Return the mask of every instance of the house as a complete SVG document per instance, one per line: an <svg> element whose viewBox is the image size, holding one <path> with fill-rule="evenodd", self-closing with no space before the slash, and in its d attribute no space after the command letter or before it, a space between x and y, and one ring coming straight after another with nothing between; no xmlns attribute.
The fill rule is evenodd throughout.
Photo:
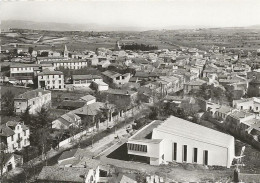
<svg viewBox="0 0 260 183"><path fill-rule="evenodd" d="M66 60L66 59L64 60L60 60L46 61L43 63L48 64L52 64L54 68L54 69L58 69L62 67L63 68L67 69L76 70L81 69L88 66L88 62L86 60L70 59Z"/></svg>
<svg viewBox="0 0 260 183"><path fill-rule="evenodd" d="M65 114L64 114L57 119L52 122L52 128L55 129L69 129L71 127L79 127L79 126L81 123L81 118L77 115L73 113L69 112Z"/></svg>
<svg viewBox="0 0 260 183"><path fill-rule="evenodd" d="M129 82L131 75L130 77L130 73L122 74L112 71L106 70L108 71L103 72L102 74L104 81L105 82L109 84L123 85L124 84Z"/></svg>
<svg viewBox="0 0 260 183"><path fill-rule="evenodd" d="M109 90L103 92L115 98L115 100L133 101L137 99L137 95L138 93L136 91L128 90L113 89L109 89Z"/></svg>
<svg viewBox="0 0 260 183"><path fill-rule="evenodd" d="M88 105L96 102L96 97L95 97L91 95L87 95L82 97L79 99L86 102L85 106L86 105Z"/></svg>
<svg viewBox="0 0 260 183"><path fill-rule="evenodd" d="M95 75L72 75L71 79L73 84L73 86L78 87L89 87L93 81L100 81L102 82L103 80L101 76Z"/></svg>
<svg viewBox="0 0 260 183"><path fill-rule="evenodd" d="M223 166L229 168L231 166L235 153L234 137L217 131L191 122L172 116L164 121L160 121L156 120L144 127L129 139L127 143L128 153L131 156L141 156L152 165L159 165L171 162L200 164L214 166ZM151 133L152 132L151 138L147 138L147 135Z"/></svg>
<svg viewBox="0 0 260 183"><path fill-rule="evenodd" d="M206 81L199 79L194 80L190 81L191 82L184 83L184 93L187 94L192 90L199 90L202 85L207 83Z"/></svg>
<svg viewBox="0 0 260 183"><path fill-rule="evenodd" d="M34 77L41 71L41 66L38 64L22 64L18 63L20 64L11 64L10 67L10 77L9 79L15 83L16 82L28 84L33 84Z"/></svg>
<svg viewBox="0 0 260 183"><path fill-rule="evenodd" d="M25 111L29 106L30 108L29 113L34 114L43 106L50 106L51 104L51 93L52 92L41 89L37 89L35 90L29 91L19 95L18 96L14 98L14 104L15 112L17 113L21 113Z"/></svg>
<svg viewBox="0 0 260 183"><path fill-rule="evenodd" d="M97 68L101 69L102 68L109 68L107 67L111 64L109 60L103 60L98 63L97 64Z"/></svg>
<svg viewBox="0 0 260 183"><path fill-rule="evenodd" d="M30 145L29 136L30 136L30 132L29 128L25 125L19 122L13 121L9 121L5 124L0 125L0 134L1 142L5 144L6 146L6 152L12 153L13 152L17 150L19 151L23 149L23 147L26 147Z"/></svg>
<svg viewBox="0 0 260 183"><path fill-rule="evenodd" d="M58 104L57 108L59 109L72 110L80 108L84 106L85 104L86 106L86 101L82 100L64 100Z"/></svg>
<svg viewBox="0 0 260 183"><path fill-rule="evenodd" d="M21 166L23 164L23 160L22 156L14 154L15 153L5 153L4 152L3 157L0 158L0 162L2 170L1 169L2 173L5 173L10 171L17 167Z"/></svg>
<svg viewBox="0 0 260 183"><path fill-rule="evenodd" d="M134 174L126 174L120 173L117 178L117 179L116 183L137 183L136 179L136 175Z"/></svg>
<svg viewBox="0 0 260 183"><path fill-rule="evenodd" d="M37 179L37 182L42 183L48 183L46 182L53 183L62 183L60 182L66 183L64 182L73 183L91 183L98 182L99 180L99 171L88 167L85 168L69 167L49 166L44 166L41 171Z"/></svg>
<svg viewBox="0 0 260 183"><path fill-rule="evenodd" d="M48 69L46 69L44 70L38 74L38 88L53 89L64 89L64 74L60 71L56 71Z"/></svg>
<svg viewBox="0 0 260 183"><path fill-rule="evenodd" d="M102 81L93 81L92 84L92 88L93 86L94 90L99 91L105 91L109 89L109 85L105 83Z"/></svg>
<svg viewBox="0 0 260 183"><path fill-rule="evenodd" d="M216 110L214 115L213 115L216 119L221 120L223 120L224 121L228 115L237 110L233 108L228 106L223 105L221 106Z"/></svg>
<svg viewBox="0 0 260 183"><path fill-rule="evenodd" d="M256 118L255 114L244 111L235 111L231 113L226 117L225 123L226 123L235 128L239 126L240 126L240 124L252 119Z"/></svg>
<svg viewBox="0 0 260 183"><path fill-rule="evenodd" d="M71 166L71 164L69 162L74 162L72 161L76 159L75 153L76 155L77 149L71 149L71 150L63 152L61 156L59 157L58 161L59 167L63 162L67 162L65 165L67 167Z"/></svg>
<svg viewBox="0 0 260 183"><path fill-rule="evenodd" d="M239 100L233 100L233 107L240 110L244 110L251 111L257 113L259 113L260 109L260 98L258 97L253 97L251 98L247 98Z"/></svg>

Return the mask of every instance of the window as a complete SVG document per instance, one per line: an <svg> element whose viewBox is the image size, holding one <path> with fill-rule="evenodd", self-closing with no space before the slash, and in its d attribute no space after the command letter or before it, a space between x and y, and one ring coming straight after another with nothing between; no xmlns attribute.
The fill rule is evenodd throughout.
<svg viewBox="0 0 260 183"><path fill-rule="evenodd" d="M258 107L256 107L256 110L258 110Z"/></svg>
<svg viewBox="0 0 260 183"><path fill-rule="evenodd" d="M12 134L11 139L12 142L14 140L14 136Z"/></svg>
<svg viewBox="0 0 260 183"><path fill-rule="evenodd" d="M18 148L21 148L21 143L19 141L18 146Z"/></svg>
<svg viewBox="0 0 260 183"><path fill-rule="evenodd" d="M174 147L173 154L174 152L173 156L173 160L176 161L177 159L177 143L174 143Z"/></svg>
<svg viewBox="0 0 260 183"><path fill-rule="evenodd" d="M147 146L145 145L137 144L133 144L129 143L127 144L128 150L136 151L147 152Z"/></svg>
<svg viewBox="0 0 260 183"><path fill-rule="evenodd" d="M243 106L241 106L241 109L243 109Z"/></svg>
<svg viewBox="0 0 260 183"><path fill-rule="evenodd" d="M24 130L24 136L26 136L26 130Z"/></svg>
<svg viewBox="0 0 260 183"><path fill-rule="evenodd" d="M18 139L20 139L20 133L18 133Z"/></svg>
<svg viewBox="0 0 260 183"><path fill-rule="evenodd" d="M204 165L208 165L208 151L206 150L204 150Z"/></svg>
<svg viewBox="0 0 260 183"><path fill-rule="evenodd" d="M61 84L61 80L59 80L59 84Z"/></svg>
<svg viewBox="0 0 260 183"><path fill-rule="evenodd" d="M55 84L55 81L53 81L53 84Z"/></svg>
<svg viewBox="0 0 260 183"><path fill-rule="evenodd" d="M35 101L33 101L33 105L35 105Z"/></svg>
<svg viewBox="0 0 260 183"><path fill-rule="evenodd" d="M24 145L26 145L27 141L26 143L26 139L24 139Z"/></svg>
<svg viewBox="0 0 260 183"><path fill-rule="evenodd" d="M187 160L187 145L183 145L183 162L186 162Z"/></svg>
<svg viewBox="0 0 260 183"><path fill-rule="evenodd" d="M193 150L193 162L196 163L197 163L197 158L198 150L199 149L195 148Z"/></svg>
<svg viewBox="0 0 260 183"><path fill-rule="evenodd" d="M250 110L252 110L252 106L250 106Z"/></svg>
<svg viewBox="0 0 260 183"><path fill-rule="evenodd" d="M61 78L61 75L59 75L59 78Z"/></svg>

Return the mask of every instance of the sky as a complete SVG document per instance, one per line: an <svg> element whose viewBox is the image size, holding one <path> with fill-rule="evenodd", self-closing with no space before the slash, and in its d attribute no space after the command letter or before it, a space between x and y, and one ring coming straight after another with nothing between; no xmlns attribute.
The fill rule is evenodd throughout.
<svg viewBox="0 0 260 183"><path fill-rule="evenodd" d="M260 0L177 0L167 1L163 0L129 1L113 1L109 0L105 1L82 1L76 0L58 1L44 1L23 1L15 2L5 1L0 3L0 20L26 20L40 22L73 23L87 24L92 23L104 25L130 26L156 28L165 28L175 26L198 26L225 27L259 25L260 23Z"/></svg>

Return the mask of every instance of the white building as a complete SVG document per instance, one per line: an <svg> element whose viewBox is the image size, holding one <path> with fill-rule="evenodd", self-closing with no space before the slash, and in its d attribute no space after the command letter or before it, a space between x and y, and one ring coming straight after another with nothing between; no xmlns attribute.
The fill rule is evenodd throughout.
<svg viewBox="0 0 260 183"><path fill-rule="evenodd" d="M109 85L105 83L102 81L93 81L92 84L93 88L97 91L105 91L109 89Z"/></svg>
<svg viewBox="0 0 260 183"><path fill-rule="evenodd" d="M258 97L254 97L250 98L247 98L239 100L233 100L233 107L240 110L245 110L255 112L259 112L260 110L260 98Z"/></svg>
<svg viewBox="0 0 260 183"><path fill-rule="evenodd" d="M22 156L14 154L15 153L7 153L3 155L4 157L0 159L0 163L2 166L1 165L2 171L2 173L4 173L8 172L12 170L20 165L24 164L23 163L23 159Z"/></svg>
<svg viewBox="0 0 260 183"><path fill-rule="evenodd" d="M22 150L23 147L26 147L30 145L29 137L30 133L29 128L25 125L21 123L14 121L9 121L5 124L0 126L0 134L1 142L3 142L6 146L7 147L6 152L11 153L17 150L19 151Z"/></svg>
<svg viewBox="0 0 260 183"><path fill-rule="evenodd" d="M95 81L100 81L102 82L103 80L101 76L95 75L72 75L72 78L73 86L78 87L89 87L92 82Z"/></svg>
<svg viewBox="0 0 260 183"><path fill-rule="evenodd" d="M10 65L10 78L9 78L11 81L23 83L33 84L34 75L35 76L39 73L41 69L39 68L42 67L38 64L14 64Z"/></svg>
<svg viewBox="0 0 260 183"><path fill-rule="evenodd" d="M147 157L151 165L158 165L174 161L180 163L193 163L213 166L214 165L227 167L231 166L235 154L234 137L199 125L173 116L171 116L165 121L155 121L146 126L128 140L127 144L128 148L128 154L139 156ZM146 139L145 138L152 130L152 139Z"/></svg>
<svg viewBox="0 0 260 183"><path fill-rule="evenodd" d="M30 91L29 91L19 95L19 96L14 99L14 105L15 111L16 113L20 113L24 112L30 105L30 111L28 111L32 114L34 114L43 106L47 106L51 105L51 93L50 91L46 91L42 89L38 89Z"/></svg>
<svg viewBox="0 0 260 183"><path fill-rule="evenodd" d="M46 69L44 70L38 74L38 88L53 89L64 89L64 76L62 72L60 71L52 71L48 69Z"/></svg>

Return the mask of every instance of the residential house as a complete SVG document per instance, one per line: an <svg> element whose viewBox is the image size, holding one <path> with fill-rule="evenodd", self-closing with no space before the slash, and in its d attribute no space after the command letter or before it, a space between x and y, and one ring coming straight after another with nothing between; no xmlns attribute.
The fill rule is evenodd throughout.
<svg viewBox="0 0 260 183"><path fill-rule="evenodd" d="M25 111L29 106L30 108L29 112L34 115L42 106L46 106L47 107L51 105L51 93L52 92L41 89L35 89L37 90L32 90L19 95L18 96L14 98L14 108L16 113L21 113Z"/></svg>
<svg viewBox="0 0 260 183"><path fill-rule="evenodd" d="M85 104L86 106L86 101L82 100L64 100L58 104L57 108L59 109L72 110L80 108L84 106Z"/></svg>
<svg viewBox="0 0 260 183"><path fill-rule="evenodd" d="M260 109L260 98L258 97L251 97L253 98L248 98L237 100L233 100L233 107L240 110L245 110L257 113L259 113Z"/></svg>
<svg viewBox="0 0 260 183"><path fill-rule="evenodd" d="M55 71L47 69L44 70L38 74L38 88L53 89L61 90L64 89L64 74L60 71Z"/></svg>
<svg viewBox="0 0 260 183"><path fill-rule="evenodd" d="M109 84L122 85L129 82L131 76L130 73L122 74L112 71L106 70L108 71L103 72L102 74L104 81L105 82Z"/></svg>
<svg viewBox="0 0 260 183"><path fill-rule="evenodd" d="M105 91L109 89L109 85L102 81L93 81L92 84L93 89L97 91Z"/></svg>
<svg viewBox="0 0 260 183"><path fill-rule="evenodd" d="M255 114L244 111L235 111L231 113L226 117L225 123L226 123L235 128L239 127L241 124L245 122L256 118L256 115Z"/></svg>
<svg viewBox="0 0 260 183"><path fill-rule="evenodd" d="M57 119L52 122L52 128L55 129L69 129L71 127L79 127L79 126L81 123L81 118L77 115L71 112L69 112L61 116Z"/></svg>
<svg viewBox="0 0 260 183"><path fill-rule="evenodd" d="M233 108L228 106L223 105L219 107L216 111L214 115L215 118L222 121L225 121L226 117L233 112L237 110Z"/></svg>
<svg viewBox="0 0 260 183"><path fill-rule="evenodd" d="M85 106L86 105L88 105L96 102L96 97L95 97L91 95L87 95L82 97L79 99L86 102Z"/></svg>
<svg viewBox="0 0 260 183"><path fill-rule="evenodd" d="M199 90L202 85L207 83L206 81L199 79L194 80L190 81L191 82L184 83L184 93L187 94L192 90Z"/></svg>
<svg viewBox="0 0 260 183"><path fill-rule="evenodd" d="M30 145L29 137L30 133L30 132L29 128L25 125L19 122L13 121L9 121L5 124L0 125L0 134L1 142L4 143L7 148L6 151L7 152L11 153L17 150L19 151L22 150L23 147L26 147Z"/></svg>
<svg viewBox="0 0 260 183"><path fill-rule="evenodd" d="M130 173L126 174L120 173L117 178L116 183L137 183L136 178L137 180L136 175L137 174L128 174Z"/></svg>
<svg viewBox="0 0 260 183"><path fill-rule="evenodd" d="M38 64L11 64L10 67L10 77L9 79L11 83L16 83L33 84L34 77L41 71L41 66Z"/></svg>
<svg viewBox="0 0 260 183"><path fill-rule="evenodd" d="M43 62L46 64L49 63L47 64L52 64L54 68L54 69L58 69L62 67L66 69L76 70L81 69L88 66L88 62L85 60L70 59L68 60L48 61Z"/></svg>
<svg viewBox="0 0 260 183"><path fill-rule="evenodd" d="M164 121L156 120L142 128L129 139L127 143L127 147L129 156L141 156L151 165L155 165L166 164L171 162L184 163L190 163L214 166L223 166L229 168L231 167L233 159L235 155L235 142L234 137L200 125L176 117L172 116ZM152 132L151 138L145 138L145 137Z"/></svg>
<svg viewBox="0 0 260 183"><path fill-rule="evenodd" d="M63 183L67 182L72 183L94 183L99 181L99 171L93 169L88 167L84 168L70 167L47 166L44 166L41 171L37 179L37 182L42 183L48 183L46 182L53 183L59 183L63 182Z"/></svg>
<svg viewBox="0 0 260 183"><path fill-rule="evenodd" d="M3 174L12 170L16 168L17 167L21 166L23 164L23 160L22 156L14 154L15 153L5 153L4 152L3 157L0 158L0 162L2 170L1 170Z"/></svg>
<svg viewBox="0 0 260 183"><path fill-rule="evenodd" d="M73 86L78 87L89 87L93 81L100 81L102 82L103 80L101 76L95 75L72 75L71 79L72 79Z"/></svg>

